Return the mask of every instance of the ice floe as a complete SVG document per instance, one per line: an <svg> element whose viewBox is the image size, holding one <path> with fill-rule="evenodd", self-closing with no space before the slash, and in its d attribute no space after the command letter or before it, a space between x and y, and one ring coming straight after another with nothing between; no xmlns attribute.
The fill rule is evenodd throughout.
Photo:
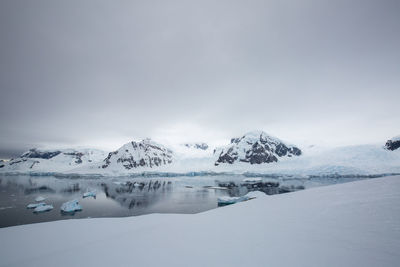
<svg viewBox="0 0 400 267"><path fill-rule="evenodd" d="M35 198L35 201L38 202L44 201L46 198L41 196L39 196Z"/></svg>
<svg viewBox="0 0 400 267"><path fill-rule="evenodd" d="M44 212L49 211L53 209L53 206L52 205L44 204L46 205L41 205L36 207L33 212L36 213Z"/></svg>
<svg viewBox="0 0 400 267"><path fill-rule="evenodd" d="M247 178L242 180L244 181L242 182L247 183L257 183L262 182L262 179L260 178Z"/></svg>
<svg viewBox="0 0 400 267"><path fill-rule="evenodd" d="M83 198L91 197L96 198L96 190L89 191L89 190L83 194Z"/></svg>
<svg viewBox="0 0 400 267"><path fill-rule="evenodd" d="M34 209L40 206L43 206L47 204L43 202L39 202L41 203L32 203L27 205L27 208L30 209Z"/></svg>
<svg viewBox="0 0 400 267"><path fill-rule="evenodd" d="M218 200L218 206L223 206L232 204L240 202L245 201L256 198L261 196L265 196L265 193L264 193L260 191L252 191L254 192L250 192L243 196L237 197L231 197L227 196L219 197Z"/></svg>
<svg viewBox="0 0 400 267"><path fill-rule="evenodd" d="M63 203L61 207L61 211L67 213L72 213L76 211L80 211L82 210L82 206L80 205L78 200L73 200L71 201L70 201Z"/></svg>

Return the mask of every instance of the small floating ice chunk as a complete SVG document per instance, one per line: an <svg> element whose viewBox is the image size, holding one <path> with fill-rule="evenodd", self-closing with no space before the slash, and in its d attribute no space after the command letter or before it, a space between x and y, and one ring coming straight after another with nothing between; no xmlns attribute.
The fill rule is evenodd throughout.
<svg viewBox="0 0 400 267"><path fill-rule="evenodd" d="M36 202L40 202L45 200L47 198L41 197L43 196L38 196L35 200Z"/></svg>
<svg viewBox="0 0 400 267"><path fill-rule="evenodd" d="M230 197L226 196L220 197L218 199L218 205L221 206L228 205L236 203L253 199L265 195L265 193L258 191L253 191L255 192L250 192L247 194L243 196L239 197Z"/></svg>
<svg viewBox="0 0 400 267"><path fill-rule="evenodd" d="M213 186L204 186L203 188L209 189L224 190L228 190L228 188L227 187Z"/></svg>
<svg viewBox="0 0 400 267"><path fill-rule="evenodd" d="M4 207L0 207L0 210L2 210L14 208L13 206L8 206Z"/></svg>
<svg viewBox="0 0 400 267"><path fill-rule="evenodd" d="M238 197L233 197L223 196L218 198L218 205L228 205L240 202L247 200L245 197L246 196Z"/></svg>
<svg viewBox="0 0 400 267"><path fill-rule="evenodd" d="M51 205L44 204L46 205L41 205L36 207L33 212L36 213L44 212L49 211L53 209L53 206Z"/></svg>
<svg viewBox="0 0 400 267"><path fill-rule="evenodd" d="M247 178L242 181L245 183L257 183L262 182L262 179L260 178Z"/></svg>
<svg viewBox="0 0 400 267"><path fill-rule="evenodd" d="M113 183L117 185L126 185L126 182L114 181Z"/></svg>
<svg viewBox="0 0 400 267"><path fill-rule="evenodd" d="M88 191L83 194L83 198L91 197L96 198L96 191L94 190L90 191Z"/></svg>
<svg viewBox="0 0 400 267"><path fill-rule="evenodd" d="M250 192L245 195L248 199L248 200L256 198L260 198L261 197L267 196L264 192L260 191L253 191L251 192Z"/></svg>
<svg viewBox="0 0 400 267"><path fill-rule="evenodd" d="M47 204L43 202L39 202L41 203L32 203L27 205L27 208L30 209L34 209L40 206L43 206Z"/></svg>
<svg viewBox="0 0 400 267"><path fill-rule="evenodd" d="M81 204L80 206L78 200L71 200L73 201L69 201L62 204L61 209L62 212L71 213L75 212L76 211L81 211L82 209Z"/></svg>

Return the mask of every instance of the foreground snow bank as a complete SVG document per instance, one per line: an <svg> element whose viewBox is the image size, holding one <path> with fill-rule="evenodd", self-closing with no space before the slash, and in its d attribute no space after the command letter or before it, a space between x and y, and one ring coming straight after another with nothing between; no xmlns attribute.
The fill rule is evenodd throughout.
<svg viewBox="0 0 400 267"><path fill-rule="evenodd" d="M270 196L258 196L256 199L194 215L157 214L126 218L69 220L13 227L0 229L0 265L15 266L163 266L350 266L398 266L400 261L400 175L310 189L293 193Z"/></svg>

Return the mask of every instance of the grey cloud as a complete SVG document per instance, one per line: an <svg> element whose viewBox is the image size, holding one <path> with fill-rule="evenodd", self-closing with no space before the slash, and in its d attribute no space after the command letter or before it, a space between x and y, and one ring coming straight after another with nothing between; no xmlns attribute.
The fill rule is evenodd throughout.
<svg viewBox="0 0 400 267"><path fill-rule="evenodd" d="M398 106L400 77L400 36L400 5L398 1L308 1L1 1L0 6L0 118L1 122L0 150L21 149L48 144L79 144L97 141L107 143L110 139L123 140L148 136L159 137L163 127L169 129L181 125L185 133L178 136L201 139L203 131L225 139L251 129L263 129L295 141L324 137L328 143L380 142L384 138L399 134Z"/></svg>

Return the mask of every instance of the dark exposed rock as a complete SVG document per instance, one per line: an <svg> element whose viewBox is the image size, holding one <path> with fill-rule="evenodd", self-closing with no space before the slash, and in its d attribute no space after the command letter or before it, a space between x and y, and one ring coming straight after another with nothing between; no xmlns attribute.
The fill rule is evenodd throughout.
<svg viewBox="0 0 400 267"><path fill-rule="evenodd" d="M60 151L40 151L36 149L31 149L27 152L25 153L20 157L27 158L37 158L46 159L50 159L60 154L62 152Z"/></svg>
<svg viewBox="0 0 400 267"><path fill-rule="evenodd" d="M32 169L34 165L40 163L39 161L33 161L32 166L31 164L30 169Z"/></svg>
<svg viewBox="0 0 400 267"><path fill-rule="evenodd" d="M9 165L12 165L27 161L28 160L23 158L21 159L14 159L10 160Z"/></svg>
<svg viewBox="0 0 400 267"><path fill-rule="evenodd" d="M205 143L187 143L182 145L186 146L185 147L189 148L193 148L202 150L206 150L210 147Z"/></svg>
<svg viewBox="0 0 400 267"><path fill-rule="evenodd" d="M400 138L392 138L392 139L387 141L385 145L385 148L392 151L400 148Z"/></svg>

